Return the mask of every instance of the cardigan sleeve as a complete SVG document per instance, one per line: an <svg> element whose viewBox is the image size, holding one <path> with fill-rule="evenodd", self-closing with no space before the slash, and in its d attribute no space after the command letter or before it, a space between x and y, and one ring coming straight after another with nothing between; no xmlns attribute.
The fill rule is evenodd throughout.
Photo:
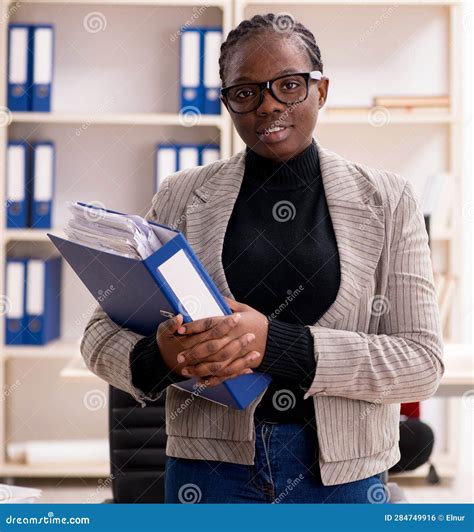
<svg viewBox="0 0 474 532"><path fill-rule="evenodd" d="M307 388L311 385L315 375L317 358L315 355L314 344L311 333L305 325L288 323L266 316L269 321L267 341L264 356L258 370L276 377L283 377L296 382Z"/></svg>
<svg viewBox="0 0 474 532"><path fill-rule="evenodd" d="M135 345L130 356L130 363L132 379L132 384L147 395L161 393L171 384L176 382L183 381L183 377L173 372L168 367L163 360L156 339L156 334L141 338Z"/></svg>
<svg viewBox="0 0 474 532"><path fill-rule="evenodd" d="M407 181L393 215L390 242L387 287L384 295L390 303L390 311L382 314L376 334L347 330L339 330L318 326L308 326L318 350L318 370L305 398L312 395L340 396L346 398L386 404L421 401L430 398L435 392L444 371L442 334L431 262L431 255L423 215L411 183Z"/></svg>

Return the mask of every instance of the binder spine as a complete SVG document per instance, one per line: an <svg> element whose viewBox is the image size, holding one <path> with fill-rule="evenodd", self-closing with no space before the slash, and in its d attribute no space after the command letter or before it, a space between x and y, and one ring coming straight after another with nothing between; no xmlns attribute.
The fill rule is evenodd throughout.
<svg viewBox="0 0 474 532"><path fill-rule="evenodd" d="M8 34L8 83L7 104L9 109L14 112L18 111L23 112L31 110L31 97L30 88L31 84L32 62L31 44L32 38L32 30L30 25L22 24L10 24Z"/></svg>
<svg viewBox="0 0 474 532"><path fill-rule="evenodd" d="M6 210L7 216L7 228L24 228L28 226L29 222L29 208L30 196L28 188L30 159L30 153L27 143L22 141L9 141L7 149L7 206Z"/></svg>

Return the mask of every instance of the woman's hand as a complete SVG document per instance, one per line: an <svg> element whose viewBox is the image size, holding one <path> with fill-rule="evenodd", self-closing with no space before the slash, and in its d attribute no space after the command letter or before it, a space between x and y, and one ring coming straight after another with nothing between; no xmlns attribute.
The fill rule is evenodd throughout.
<svg viewBox="0 0 474 532"><path fill-rule="evenodd" d="M235 314L229 316L210 318L206 320L210 322L205 332L197 335L178 335L177 332L183 323L183 316L179 314L159 324L156 334L156 340L162 357L166 365L175 373L182 375L182 369L186 365L178 362L177 356L181 351L193 348L195 345L208 339L224 336L233 328L237 325L238 319Z"/></svg>
<svg viewBox="0 0 474 532"><path fill-rule="evenodd" d="M240 314L240 318L235 326L227 330L224 334L214 327L208 330L212 320L217 318L209 318L198 320L185 324L178 329L178 333L185 336L190 335L198 341L195 346L183 350L177 357L177 362L182 364L182 375L201 378L200 383L204 383L209 386L214 386L239 375L252 372L252 368L256 368L260 365L267 341L268 323L266 316L249 306L235 301L229 298L225 298L234 315Z"/></svg>

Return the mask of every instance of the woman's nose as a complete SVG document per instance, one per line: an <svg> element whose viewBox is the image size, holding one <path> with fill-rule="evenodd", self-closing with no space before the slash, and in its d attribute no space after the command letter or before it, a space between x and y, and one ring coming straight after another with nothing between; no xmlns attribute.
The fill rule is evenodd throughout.
<svg viewBox="0 0 474 532"><path fill-rule="evenodd" d="M266 114L271 113L275 111L283 111L286 105L280 102L273 97L268 88L263 89L263 99L260 105L257 109L257 113L262 114Z"/></svg>

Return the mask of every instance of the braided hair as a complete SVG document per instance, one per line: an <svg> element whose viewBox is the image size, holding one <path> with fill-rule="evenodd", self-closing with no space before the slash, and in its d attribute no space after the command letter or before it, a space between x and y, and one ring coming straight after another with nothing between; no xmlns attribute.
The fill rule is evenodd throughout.
<svg viewBox="0 0 474 532"><path fill-rule="evenodd" d="M308 54L314 69L323 73L323 64L319 47L312 32L299 22L295 21L290 14L284 13L277 14L270 13L263 15L255 15L250 19L244 20L234 29L229 32L226 39L222 44L220 48L219 67L219 73L222 84L224 84L226 66L228 66L228 58L235 46L245 38L250 38L266 31L272 31L283 36L295 36L299 38L301 43Z"/></svg>

